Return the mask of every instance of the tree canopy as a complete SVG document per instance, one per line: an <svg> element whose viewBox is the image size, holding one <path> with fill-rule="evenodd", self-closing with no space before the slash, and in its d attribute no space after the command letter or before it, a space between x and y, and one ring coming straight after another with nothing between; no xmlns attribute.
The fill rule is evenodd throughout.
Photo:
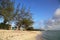
<svg viewBox="0 0 60 40"><path fill-rule="evenodd" d="M0 16L1 14L4 18L4 23L5 23L11 20L12 18L12 14L14 10L14 2L10 1L12 0L7 0L3 1L5 0L0 0Z"/></svg>

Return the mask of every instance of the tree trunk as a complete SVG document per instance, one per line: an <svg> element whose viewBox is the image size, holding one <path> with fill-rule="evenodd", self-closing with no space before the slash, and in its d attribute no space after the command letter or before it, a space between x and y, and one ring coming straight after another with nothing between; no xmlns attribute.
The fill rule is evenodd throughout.
<svg viewBox="0 0 60 40"><path fill-rule="evenodd" d="M18 25L16 30L20 30L20 27Z"/></svg>
<svg viewBox="0 0 60 40"><path fill-rule="evenodd" d="M7 22L7 20L4 20L4 24L8 23Z"/></svg>

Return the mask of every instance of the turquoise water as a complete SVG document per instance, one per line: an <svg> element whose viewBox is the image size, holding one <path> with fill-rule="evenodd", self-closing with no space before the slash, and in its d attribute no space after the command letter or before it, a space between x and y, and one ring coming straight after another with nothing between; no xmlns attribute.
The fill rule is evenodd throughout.
<svg viewBox="0 0 60 40"><path fill-rule="evenodd" d="M45 40L60 40L60 30L52 30L54 31L50 30L52 31L44 31L42 35L42 39Z"/></svg>

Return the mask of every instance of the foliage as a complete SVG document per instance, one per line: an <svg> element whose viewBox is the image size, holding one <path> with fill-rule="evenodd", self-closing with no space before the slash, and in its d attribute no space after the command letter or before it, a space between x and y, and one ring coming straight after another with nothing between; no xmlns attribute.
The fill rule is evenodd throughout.
<svg viewBox="0 0 60 40"><path fill-rule="evenodd" d="M10 25L8 24L1 23L0 25L0 29L7 29L7 31L10 27Z"/></svg>
<svg viewBox="0 0 60 40"><path fill-rule="evenodd" d="M11 20L12 19L12 15L14 8L14 6L12 5L14 5L12 1L11 0L7 0L3 1L5 0L0 0L0 16L1 14L4 18L4 23L5 23Z"/></svg>
<svg viewBox="0 0 60 40"><path fill-rule="evenodd" d="M3 1L5 0L0 0L0 15L3 16L4 20L4 22L0 24L1 28L5 29L3 28L8 29L9 28L7 24L5 23L8 23L12 21L14 21L16 25L18 30L20 30L20 27L23 27L26 29L30 26L32 26L33 22L32 17L30 10L30 7L27 11L26 8L24 6L20 7L20 2L17 6L17 8L15 8L14 3L15 2L11 0L7 0ZM23 25L24 25L25 26L23 26ZM3 27L2 28L2 26L3 26Z"/></svg>
<svg viewBox="0 0 60 40"><path fill-rule="evenodd" d="M26 10L25 7L22 7L20 11L16 14L15 18L17 22L16 21L16 25L19 27L17 27L20 31L20 27L26 28L25 29L33 24L32 16L31 15L30 10ZM18 8L18 10L19 10L19 9ZM23 27L23 25L24 25L24 26Z"/></svg>
<svg viewBox="0 0 60 40"><path fill-rule="evenodd" d="M25 30L32 31L34 31L34 28L33 27L29 27Z"/></svg>
<svg viewBox="0 0 60 40"><path fill-rule="evenodd" d="M33 24L33 21L28 19L24 19L20 22L22 22L22 26L23 24L25 29L26 29Z"/></svg>

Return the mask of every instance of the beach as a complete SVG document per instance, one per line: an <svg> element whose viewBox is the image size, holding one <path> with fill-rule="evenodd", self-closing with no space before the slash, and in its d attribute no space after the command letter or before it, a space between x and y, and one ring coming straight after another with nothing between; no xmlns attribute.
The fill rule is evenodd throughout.
<svg viewBox="0 0 60 40"><path fill-rule="evenodd" d="M39 40L37 39L41 40L40 37L42 34L42 32L38 31L26 31L14 30L0 30L0 40ZM38 36L39 34L39 38Z"/></svg>

